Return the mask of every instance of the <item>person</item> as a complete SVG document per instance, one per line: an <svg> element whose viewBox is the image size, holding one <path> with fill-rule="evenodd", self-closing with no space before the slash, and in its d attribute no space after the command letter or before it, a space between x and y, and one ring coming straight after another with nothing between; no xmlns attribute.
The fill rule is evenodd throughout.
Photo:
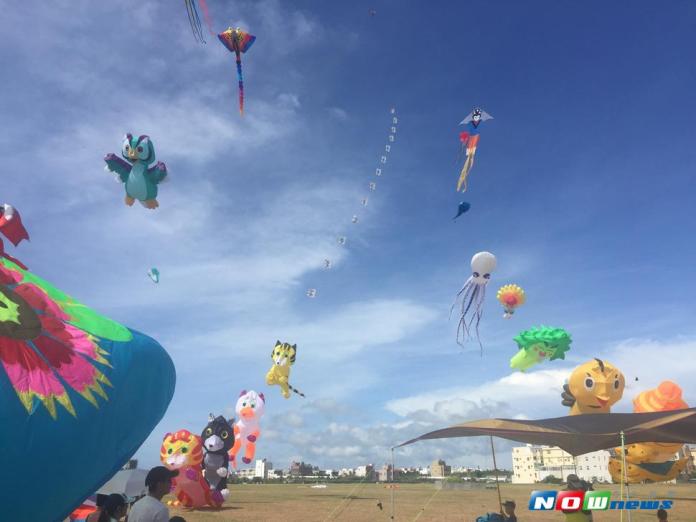
<svg viewBox="0 0 696 522"><path fill-rule="evenodd" d="M171 522L186 522L186 521L183 517L179 516L174 516L168 521Z"/></svg>
<svg viewBox="0 0 696 522"><path fill-rule="evenodd" d="M668 522L667 513L667 511L663 509L659 509L657 512L657 518L658 522Z"/></svg>
<svg viewBox="0 0 696 522"><path fill-rule="evenodd" d="M515 514L516 503L512 500L506 500L502 505L504 513L504 520L507 522L518 522Z"/></svg>
<svg viewBox="0 0 696 522"><path fill-rule="evenodd" d="M567 477L567 484L566 491L593 491L593 486L588 482L579 478L576 474L569 474ZM592 510L581 510L571 511L563 510L566 522L593 522Z"/></svg>
<svg viewBox="0 0 696 522"><path fill-rule="evenodd" d="M160 501L164 496L171 491L172 479L180 473L176 470L171 471L163 466L156 466L149 471L146 477L145 483L148 489L148 494L140 499L134 504L128 517L128 522L169 522L169 513L168 508Z"/></svg>
<svg viewBox="0 0 696 522"><path fill-rule="evenodd" d="M86 522L106 522L119 521L126 515L128 504L128 500L126 496L121 494L112 494L110 495L98 495L97 510L92 513L86 518Z"/></svg>

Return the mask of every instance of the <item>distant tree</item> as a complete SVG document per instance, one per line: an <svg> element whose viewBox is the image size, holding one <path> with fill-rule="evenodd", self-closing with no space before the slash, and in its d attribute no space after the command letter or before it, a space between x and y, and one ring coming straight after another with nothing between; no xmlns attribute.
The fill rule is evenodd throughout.
<svg viewBox="0 0 696 522"><path fill-rule="evenodd" d="M561 478L558 478L553 475L548 475L540 482L547 484L562 484L563 482Z"/></svg>

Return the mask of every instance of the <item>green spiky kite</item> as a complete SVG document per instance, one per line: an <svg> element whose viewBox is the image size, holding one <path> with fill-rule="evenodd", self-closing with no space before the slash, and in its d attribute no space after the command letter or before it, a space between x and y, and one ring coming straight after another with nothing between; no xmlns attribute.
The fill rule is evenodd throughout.
<svg viewBox="0 0 696 522"><path fill-rule="evenodd" d="M542 326L524 331L513 339L518 345L519 349L518 353L510 360L510 367L520 371L524 371L537 364L545 360L565 359L565 352L569 351L572 340L569 334L564 329L560 328L546 327Z"/></svg>

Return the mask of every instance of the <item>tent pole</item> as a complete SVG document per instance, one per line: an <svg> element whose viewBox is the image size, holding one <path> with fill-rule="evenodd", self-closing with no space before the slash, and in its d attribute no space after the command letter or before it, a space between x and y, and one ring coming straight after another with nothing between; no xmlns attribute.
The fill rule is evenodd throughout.
<svg viewBox="0 0 696 522"><path fill-rule="evenodd" d="M626 481L625 482L626 490L626 502L628 503L630 500L630 491L625 461L626 454L625 449L625 438L624 433L625 432L621 431L622 451L622 482ZM628 522L631 522L631 511L627 509L627 514Z"/></svg>
<svg viewBox="0 0 696 522"><path fill-rule="evenodd" d="M496 460L494 447L493 440L492 436L489 436L490 440L491 447L494 467L494 472L496 481L496 485L499 502L500 513L503 514L502 503L500 488L498 477Z"/></svg>
<svg viewBox="0 0 696 522"><path fill-rule="evenodd" d="M394 480L394 449L392 446L391 451L391 466L392 470L391 477L392 481L391 482L391 514L390 519L393 520L395 519L394 512L394 487L395 489Z"/></svg>
<svg viewBox="0 0 696 522"><path fill-rule="evenodd" d="M625 440L624 433L622 430L620 433L622 459L620 481L620 498L622 502L624 498L623 490L625 478ZM620 520L623 521L624 508L622 507L621 511Z"/></svg>

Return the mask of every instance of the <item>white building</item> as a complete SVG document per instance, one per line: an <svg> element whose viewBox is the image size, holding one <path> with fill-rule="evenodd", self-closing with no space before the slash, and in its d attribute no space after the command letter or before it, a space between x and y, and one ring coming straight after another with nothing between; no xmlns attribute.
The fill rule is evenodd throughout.
<svg viewBox="0 0 696 522"><path fill-rule="evenodd" d="M233 473L239 478L242 479L253 479L255 476L255 471L257 471L253 468L248 468L250 469L241 469Z"/></svg>
<svg viewBox="0 0 696 522"><path fill-rule="evenodd" d="M372 464L368 464L368 465L359 466L355 469L354 473L356 477L367 477L369 473L370 474L372 473L374 468Z"/></svg>
<svg viewBox="0 0 696 522"><path fill-rule="evenodd" d="M552 475L565 481L570 474L576 474L582 479L589 481L601 481L612 482L608 469L609 453L603 450L582 455L575 458L558 447L528 445L513 448L512 453L513 471L512 482L528 484L542 481L545 478Z"/></svg>
<svg viewBox="0 0 696 522"><path fill-rule="evenodd" d="M266 459L261 460L256 460L255 463L254 478L260 478L264 480L268 479L269 472L272 468L272 463L266 461Z"/></svg>

